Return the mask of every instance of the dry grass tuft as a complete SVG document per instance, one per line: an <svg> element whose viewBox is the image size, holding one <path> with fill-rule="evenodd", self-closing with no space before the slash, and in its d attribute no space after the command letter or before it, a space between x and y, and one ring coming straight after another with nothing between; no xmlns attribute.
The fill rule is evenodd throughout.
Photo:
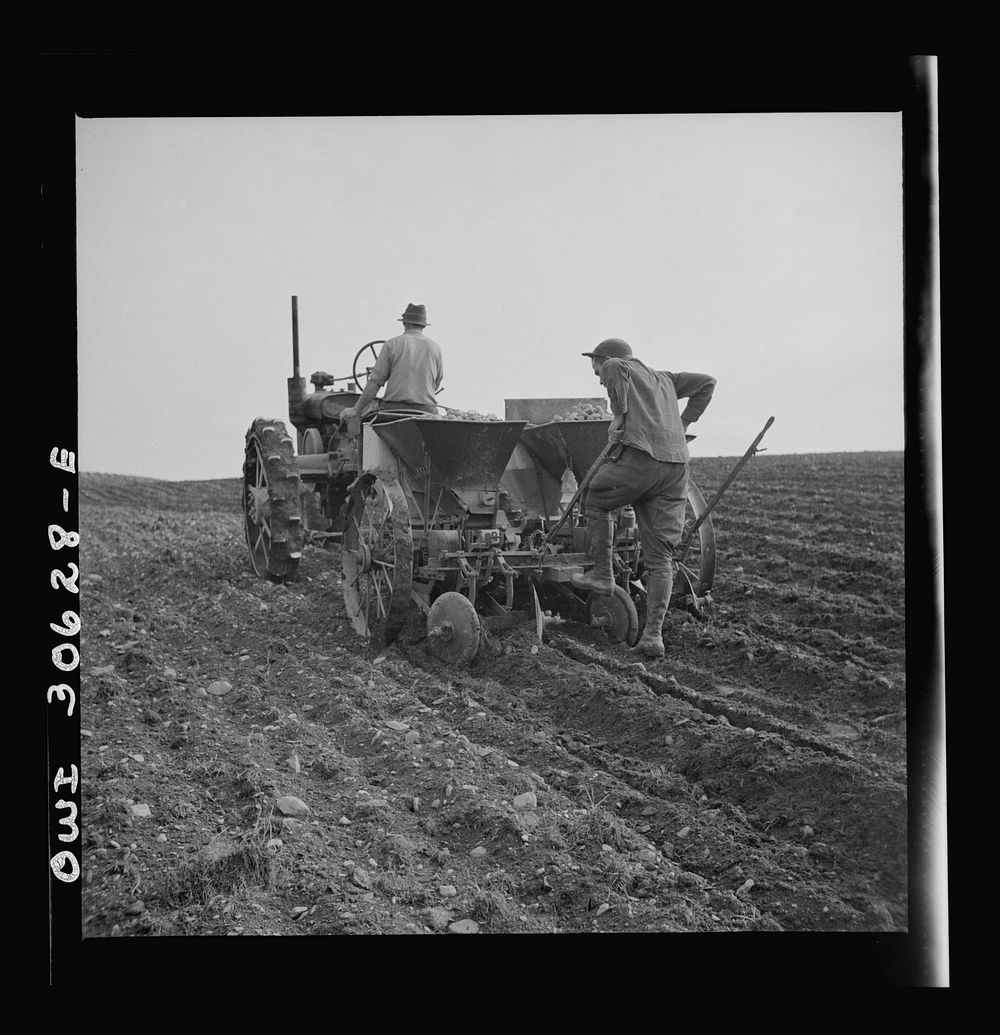
<svg viewBox="0 0 1000 1035"><path fill-rule="evenodd" d="M261 824L242 842L218 840L209 843L193 860L176 869L166 871L163 897L169 906L180 907L194 903L206 905L218 896L229 896L242 893L251 887L262 887L269 890L277 885L280 865L277 853L268 844L269 837L267 825Z"/></svg>

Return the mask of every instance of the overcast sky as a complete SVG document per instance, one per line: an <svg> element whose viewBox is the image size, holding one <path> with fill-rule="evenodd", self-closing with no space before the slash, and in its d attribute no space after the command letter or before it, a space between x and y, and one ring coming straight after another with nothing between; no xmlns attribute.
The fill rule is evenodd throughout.
<svg viewBox="0 0 1000 1035"><path fill-rule="evenodd" d="M719 380L714 399L694 431L693 456L741 456L770 415L776 418L763 443L773 454L903 449L902 116L897 112L843 113L297 118L98 118L77 121L79 470L185 480L241 476L245 430L258 415L288 421L286 380L292 373L291 296L298 296L301 368L345 376L359 347L402 331L398 319L408 302L423 303L446 364L442 405L502 415L507 398L602 395L583 351L610 335L627 339L636 355L657 369L711 373Z"/></svg>

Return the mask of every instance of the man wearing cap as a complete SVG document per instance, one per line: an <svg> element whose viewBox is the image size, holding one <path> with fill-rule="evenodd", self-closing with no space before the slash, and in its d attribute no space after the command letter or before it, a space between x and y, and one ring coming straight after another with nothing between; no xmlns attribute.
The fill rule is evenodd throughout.
<svg viewBox="0 0 1000 1035"><path fill-rule="evenodd" d="M379 404L380 409L413 412L437 413L436 394L442 385L443 365L441 350L437 343L423 333L427 323L425 306L410 303L399 320L403 323L403 333L384 342L358 402L340 413L343 421L365 414L371 407L380 388L386 387Z"/></svg>
<svg viewBox="0 0 1000 1035"><path fill-rule="evenodd" d="M664 657L662 627L669 604L673 579L673 553L684 527L689 457L685 429L700 417L712 397L717 380L706 374L653 371L633 355L629 344L612 337L582 355L591 358L593 370L607 390L613 416L607 438L615 446L590 482L585 511L594 564L592 571L572 576L575 587L606 595L614 594L611 512L630 504L634 507L641 539L647 600L645 628L636 649L646 657ZM689 400L683 412L679 408L680 397Z"/></svg>

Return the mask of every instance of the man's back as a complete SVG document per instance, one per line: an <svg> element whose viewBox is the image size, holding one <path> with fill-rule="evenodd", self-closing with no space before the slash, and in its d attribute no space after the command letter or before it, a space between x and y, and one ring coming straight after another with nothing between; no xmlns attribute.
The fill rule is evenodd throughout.
<svg viewBox="0 0 1000 1035"><path fill-rule="evenodd" d="M613 413L627 413L622 443L639 449L662 461L687 462L689 458L684 423L697 420L710 400L715 386L715 379L707 375L652 370L635 357L609 358L602 369L602 382L608 389ZM691 398L682 415L679 409L678 398Z"/></svg>
<svg viewBox="0 0 1000 1035"><path fill-rule="evenodd" d="M443 377L443 363L441 350L436 342L421 332L408 330L402 334L386 341L383 345L369 379L385 389L383 395L383 402L408 402L431 408L436 408L436 392L440 388Z"/></svg>

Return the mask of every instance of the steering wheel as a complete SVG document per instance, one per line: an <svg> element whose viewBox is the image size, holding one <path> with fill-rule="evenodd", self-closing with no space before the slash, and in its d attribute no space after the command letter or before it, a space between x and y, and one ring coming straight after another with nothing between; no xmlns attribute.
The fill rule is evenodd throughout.
<svg viewBox="0 0 1000 1035"><path fill-rule="evenodd" d="M384 339L369 342L360 349L355 356L352 367L352 376L359 392L364 390L360 382L358 371L358 364L359 360L366 350L371 349L374 359L377 360L378 354L374 346L384 343ZM366 369L366 381L368 372Z"/></svg>

